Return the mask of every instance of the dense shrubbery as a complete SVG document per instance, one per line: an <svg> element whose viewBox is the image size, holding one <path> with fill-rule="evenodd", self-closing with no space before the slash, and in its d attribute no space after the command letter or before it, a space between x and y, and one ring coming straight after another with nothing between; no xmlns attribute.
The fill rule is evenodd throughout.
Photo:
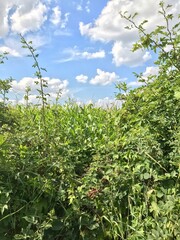
<svg viewBox="0 0 180 240"><path fill-rule="evenodd" d="M154 76L141 87L123 95L126 99L121 109L112 108L108 109L95 108L91 105L80 107L72 103L68 103L63 106L58 105L50 106L45 104L43 110L35 106L22 107L18 106L11 108L2 104L0 142L0 240L19 239L56 240L89 239L146 239L150 240L157 239L180 239L180 221L179 217L180 205L180 125L179 121L180 117L179 88L180 80L179 65L179 37L176 32L172 32L171 38L164 34L163 42L154 42L160 30L148 35L148 46L146 35L141 36L141 44L134 47L148 47L154 50L173 44L174 48L165 57L160 50L158 64L160 68L158 76ZM144 34L143 25L138 28ZM11 116L12 122L7 118ZM164 9L164 5L160 6ZM169 17L165 15L165 19Z"/></svg>

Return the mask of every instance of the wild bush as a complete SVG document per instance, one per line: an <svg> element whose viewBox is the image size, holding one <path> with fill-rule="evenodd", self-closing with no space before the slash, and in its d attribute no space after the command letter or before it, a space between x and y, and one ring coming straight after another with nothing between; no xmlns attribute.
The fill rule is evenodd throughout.
<svg viewBox="0 0 180 240"><path fill-rule="evenodd" d="M45 104L43 110L35 106L17 106L13 109L18 117L18 126L12 127L14 131L8 131L5 124L0 134L0 239L4 240L15 239L49 240L110 239L126 239L130 240L141 239L165 239L169 240L180 239L180 220L179 216L180 206L180 122L179 85L180 81L179 66L179 23L175 24L170 30L168 22L174 17L168 14L165 6L161 1L160 6L160 13L165 17L166 27L158 27L148 35L143 24L136 25L134 16L121 15L140 31L140 41L134 45L134 50L141 48L147 48L158 53L158 59L156 63L159 68L159 74L144 80L142 75L136 75L140 81L145 81L145 86L129 91L124 84L116 88L125 91L116 97L123 97L123 104L121 109L102 109L89 105L81 107L69 102L63 106L57 104L52 106ZM171 50L165 54L164 49L168 45L172 45Z"/></svg>

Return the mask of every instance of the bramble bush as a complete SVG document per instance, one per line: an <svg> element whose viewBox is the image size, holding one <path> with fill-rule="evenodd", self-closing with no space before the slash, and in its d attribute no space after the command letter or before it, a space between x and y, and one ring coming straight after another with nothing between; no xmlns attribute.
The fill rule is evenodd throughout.
<svg viewBox="0 0 180 240"><path fill-rule="evenodd" d="M164 16L165 26L159 26L150 33L146 34L145 21L138 26L135 21L135 15L129 16L125 13L120 13L130 24L130 28L134 27L139 31L140 37L138 42L134 45L133 50L142 49L148 49L158 53L158 59L155 63L159 68L159 73L144 80L142 74L136 76L138 80L144 82L144 86L129 91L125 84L120 84L116 86L119 91L116 96L123 101L121 109L113 108L105 109L97 108L92 105L80 106L72 102L68 102L62 106L57 104L53 105L48 105L44 89L47 84L43 79L37 58L38 56L30 43L21 37L22 44L29 49L35 62L33 67L37 69L39 92L42 103L41 107L28 104L28 91L26 97L27 105L11 107L7 103L2 105L3 110L0 116L2 116L0 135L0 240L16 239L41 240L118 239L127 240L152 239L169 240L180 239L180 128L180 67L179 63L180 43L180 22L176 23L170 28L170 22L173 18L173 14L168 14L168 10L171 6L165 6L161 1L160 6L160 13ZM11 116L12 122L7 118ZM166 51L168 45L170 50Z"/></svg>

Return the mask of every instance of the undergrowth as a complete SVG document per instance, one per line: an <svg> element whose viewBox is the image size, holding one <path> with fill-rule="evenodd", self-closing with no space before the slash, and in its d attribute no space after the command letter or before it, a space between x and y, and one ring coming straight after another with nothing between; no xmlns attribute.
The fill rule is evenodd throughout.
<svg viewBox="0 0 180 240"><path fill-rule="evenodd" d="M28 104L28 96L30 89L26 89L26 106L9 106L7 97L10 81L1 82L1 92L5 99L1 104L0 123L0 240L16 239L41 240L69 240L90 239L109 240L113 239L128 240L169 240L180 239L180 128L180 93L179 86L180 82L179 63L179 23L170 29L168 24L164 27L159 27L147 35L143 24L136 25L134 20L135 16L128 15L120 14L131 23L131 27L138 28L140 35L140 41L134 45L134 50L141 48L147 48L155 52L159 49L159 57L156 63L159 68L159 74L144 80L142 75L137 76L138 80L145 82L142 87L129 91L124 83L116 86L119 91L116 96L123 101L121 109L114 108L104 109L95 107L91 104L83 106L68 102L62 106L57 104L53 105L48 104L44 90L47 84L43 79L35 51L31 45L21 36L22 43L29 49L35 62L33 67L37 69L39 91L41 102L41 107ZM166 14L167 9L161 1L160 8L167 24L174 16ZM164 52L167 45L172 45L172 51ZM6 58L6 54L0 56L2 61Z"/></svg>

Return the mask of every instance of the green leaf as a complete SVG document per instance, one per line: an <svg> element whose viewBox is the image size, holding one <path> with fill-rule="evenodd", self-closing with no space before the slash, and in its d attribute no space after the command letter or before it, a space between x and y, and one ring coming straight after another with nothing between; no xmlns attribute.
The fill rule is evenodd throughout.
<svg viewBox="0 0 180 240"><path fill-rule="evenodd" d="M165 194L160 191L157 191L157 194L156 194L158 198L162 198L164 195Z"/></svg>
<svg viewBox="0 0 180 240"><path fill-rule="evenodd" d="M37 222L37 221L34 216L27 216L23 217L26 221L32 224L36 224Z"/></svg>
<svg viewBox="0 0 180 240"><path fill-rule="evenodd" d="M160 210L156 202L153 201L151 204L150 211L153 212L151 211L155 212L155 215L158 215L160 211Z"/></svg>
<svg viewBox="0 0 180 240"><path fill-rule="evenodd" d="M174 95L177 100L179 100L180 98L180 91L175 91L175 94Z"/></svg>
<svg viewBox="0 0 180 240"><path fill-rule="evenodd" d="M0 145L1 145L6 141L6 137L4 135L0 134Z"/></svg>
<svg viewBox="0 0 180 240"><path fill-rule="evenodd" d="M148 173L144 173L143 178L144 176L145 181L146 180L151 178L151 175Z"/></svg>

